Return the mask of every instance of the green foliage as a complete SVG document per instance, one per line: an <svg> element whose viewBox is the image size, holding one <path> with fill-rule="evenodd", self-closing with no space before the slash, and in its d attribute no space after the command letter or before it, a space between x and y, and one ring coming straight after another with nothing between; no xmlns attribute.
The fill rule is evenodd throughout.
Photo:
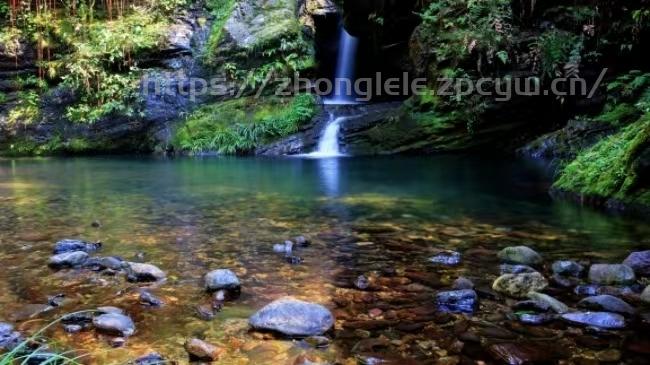
<svg viewBox="0 0 650 365"><path fill-rule="evenodd" d="M315 114L316 106L315 98L311 95L301 94L289 100L276 98L269 98L262 100L251 98L238 99L207 105L197 110L188 117L184 125L177 130L173 144L179 149L196 153L212 151L224 154L242 154L250 151L262 143L286 136L297 131L300 126L312 119Z"/></svg>
<svg viewBox="0 0 650 365"><path fill-rule="evenodd" d="M39 103L40 99L39 94L35 91L31 90L29 91L22 91L18 93L18 102L16 106L9 111L7 120L9 124L13 125L21 123L25 125L33 123L39 116Z"/></svg>
<svg viewBox="0 0 650 365"><path fill-rule="evenodd" d="M2 104L6 102L7 98L6 94L4 92L0 91L0 104Z"/></svg>
<svg viewBox="0 0 650 365"><path fill-rule="evenodd" d="M509 0L444 0L431 3L421 15L423 29L421 33L427 43L431 45L436 57L436 61L440 64L456 65L472 53L477 54L480 60L486 59L488 63L492 63L496 57L503 62L508 61L507 57L512 35L511 14L511 5Z"/></svg>
<svg viewBox="0 0 650 365"><path fill-rule="evenodd" d="M635 120L645 113L650 112L650 73L643 73L639 71L632 71L618 77L607 85L607 102L602 113L595 118L596 121L608 123L615 125L626 124Z"/></svg>
<svg viewBox="0 0 650 365"><path fill-rule="evenodd" d="M642 150L650 144L650 114L645 114L636 122L627 126L617 133L606 138L577 156L577 158L562 169L554 185L558 189L574 192L588 196L595 196L608 198L612 197L628 201L636 192L638 179L632 164Z"/></svg>
<svg viewBox="0 0 650 365"><path fill-rule="evenodd" d="M539 65L541 70L542 76L553 77L563 76L563 66L571 61L579 63L580 52L582 48L582 39L574 34L556 29L552 29L543 33L532 46L536 51L539 58Z"/></svg>
<svg viewBox="0 0 650 365"><path fill-rule="evenodd" d="M210 10L213 17L214 17L209 38L203 56L202 54L203 62L207 65L212 66L216 66L214 63L218 47L222 37L222 32L226 22L231 15L237 0L208 0L207 5Z"/></svg>

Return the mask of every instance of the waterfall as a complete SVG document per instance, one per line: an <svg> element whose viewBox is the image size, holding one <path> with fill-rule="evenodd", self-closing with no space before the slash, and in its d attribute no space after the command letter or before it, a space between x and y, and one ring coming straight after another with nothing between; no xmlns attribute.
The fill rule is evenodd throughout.
<svg viewBox="0 0 650 365"><path fill-rule="evenodd" d="M338 54L334 84L334 93L333 97L325 101L328 104L355 104L354 86L355 78L355 69L356 65L355 61L358 47L358 38L351 35L341 26Z"/></svg>
<svg viewBox="0 0 650 365"><path fill-rule="evenodd" d="M311 157L331 157L342 156L339 146L339 137L340 123L346 119L345 117L335 117L333 113L330 113L330 118L319 140L316 151L307 155Z"/></svg>

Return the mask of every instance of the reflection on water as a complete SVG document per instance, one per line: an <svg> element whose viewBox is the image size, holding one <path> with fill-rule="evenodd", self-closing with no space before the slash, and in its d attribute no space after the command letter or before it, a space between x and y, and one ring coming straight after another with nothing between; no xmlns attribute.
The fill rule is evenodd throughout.
<svg viewBox="0 0 650 365"><path fill-rule="evenodd" d="M478 249L491 251L508 244L529 244L551 259L571 257L599 260L620 260L631 249L649 245L649 225L550 200L546 194L547 182L543 168L523 162L461 156L425 158L257 159L218 158L166 160L109 158L0 160L0 264L0 320L14 321L28 331L68 311L107 305L119 306L133 316L139 330L123 349L113 349L92 331L68 336L59 327L50 334L64 347L91 352L89 363L120 363L150 351L159 351L175 359L186 359L181 345L187 337L196 336L230 347L227 363L279 363L269 352L284 354L296 350L286 341L272 341L272 346L248 335L246 319L257 308L280 296L291 295L333 306L333 299L350 294L350 282L363 273L409 270L433 271L425 257L433 249L451 248L464 252ZM75 270L52 271L45 266L55 240L76 237L105 242L101 255L117 255L130 260L137 256L166 270L169 280L164 284L150 289L168 304L159 309L147 309L138 304L137 291L122 278ZM198 319L193 308L210 300L201 289L201 277L210 269L230 267L243 279L243 297L227 306L212 322ZM313 238L312 246L297 252L305 261L300 265L290 265L272 252L272 244L300 234ZM495 266L470 261L459 268L438 272L447 281L462 274L480 280L492 280L497 273ZM28 304L40 304L59 292L70 299L64 307L31 318L24 310ZM332 361L347 357L354 343L342 339L319 356ZM90 227L96 219L102 227Z"/></svg>

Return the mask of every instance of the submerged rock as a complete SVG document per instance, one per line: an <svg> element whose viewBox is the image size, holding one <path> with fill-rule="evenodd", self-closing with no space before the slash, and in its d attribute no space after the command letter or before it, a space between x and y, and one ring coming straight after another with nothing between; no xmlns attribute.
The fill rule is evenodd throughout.
<svg viewBox="0 0 650 365"><path fill-rule="evenodd" d="M56 242L53 252L54 254L58 254L68 252L78 251L91 252L95 251L101 248L102 244L101 242L96 242L94 243L81 240L71 239L64 239Z"/></svg>
<svg viewBox="0 0 650 365"><path fill-rule="evenodd" d="M555 312L559 314L567 313L569 311L569 307L563 303L556 299L548 295L541 293L536 292L532 292L528 294L529 298L535 301L543 303Z"/></svg>
<svg viewBox="0 0 650 365"><path fill-rule="evenodd" d="M607 329L621 329L625 327L625 320L622 315L606 312L574 312L570 313L562 314L561 318L570 323Z"/></svg>
<svg viewBox="0 0 650 365"><path fill-rule="evenodd" d="M539 363L551 363L553 359L562 357L562 352L556 347L546 346L541 344L529 343L499 343L488 346L488 351L495 359L499 360L503 363L511 365L536 364Z"/></svg>
<svg viewBox="0 0 650 365"><path fill-rule="evenodd" d="M466 278L462 277L459 277L453 282L452 287L454 290L473 289L474 289L474 283L470 280Z"/></svg>
<svg viewBox="0 0 650 365"><path fill-rule="evenodd" d="M475 291L470 289L463 289L465 290L445 291L436 294L435 299L437 309L444 312L461 313L473 313L478 304L478 297Z"/></svg>
<svg viewBox="0 0 650 365"><path fill-rule="evenodd" d="M298 300L291 297L286 297L277 300L264 307L253 315L249 320L250 325L254 328L260 330L269 330L278 332L288 336L314 336L321 335L329 330L334 325L334 317L328 309L321 305Z"/></svg>
<svg viewBox="0 0 650 365"><path fill-rule="evenodd" d="M632 284L636 279L635 274L632 268L626 265L618 264L595 264L590 267L589 274L589 280L593 283L603 285L625 285Z"/></svg>
<svg viewBox="0 0 650 365"><path fill-rule="evenodd" d="M444 251L435 255L428 260L435 264L454 266L460 264L461 260L461 254L457 252L453 251Z"/></svg>
<svg viewBox="0 0 650 365"><path fill-rule="evenodd" d="M58 254L51 256L48 262L48 265L53 268L78 267L84 264L88 258L88 253L81 251L75 251L71 252L66 252Z"/></svg>
<svg viewBox="0 0 650 365"><path fill-rule="evenodd" d="M602 310L602 311L619 313L631 315L635 313L634 308L624 301L614 296L610 295L596 295L598 296L588 297L583 299L576 305L579 307L588 309L593 310Z"/></svg>
<svg viewBox="0 0 650 365"><path fill-rule="evenodd" d="M506 274L510 274L531 273L536 272L536 270L529 266L525 265L519 265L504 264L500 265L500 271L501 275Z"/></svg>
<svg viewBox="0 0 650 365"><path fill-rule="evenodd" d="M163 301L148 291L144 290L143 289L140 293L139 300L141 304L154 307L158 307L163 305L164 303Z"/></svg>
<svg viewBox="0 0 650 365"><path fill-rule="evenodd" d="M290 254L292 253L294 243L288 240L283 243L279 244L275 244L273 247L273 251L277 253Z"/></svg>
<svg viewBox="0 0 650 365"><path fill-rule="evenodd" d="M548 283L544 277L539 272L534 272L535 273L507 274L503 275L496 279L493 284L493 290L511 297L518 298L525 298L530 292L541 291L547 287Z"/></svg>
<svg viewBox="0 0 650 365"><path fill-rule="evenodd" d="M500 251L497 256L503 262L514 264L518 264L534 266L542 263L543 259L537 252L526 246L515 246L511 247L507 247Z"/></svg>
<svg viewBox="0 0 650 365"><path fill-rule="evenodd" d="M166 279L166 274L161 269L154 265L150 264L129 262L125 266L127 273L127 280L134 282L139 282L158 281Z"/></svg>
<svg viewBox="0 0 650 365"><path fill-rule="evenodd" d="M369 288L370 287L370 283L369 279L365 276L363 275L359 275L354 282L354 286L359 289L361 290L365 290Z"/></svg>
<svg viewBox="0 0 650 365"><path fill-rule="evenodd" d="M0 349L8 350L9 351L15 348L20 343L24 340L20 333L14 330L14 326L8 323L0 322Z"/></svg>
<svg viewBox="0 0 650 365"><path fill-rule="evenodd" d="M579 277L584 271L584 267L578 263L574 261L566 260L561 260L559 261L555 261L552 265L552 269L553 273L558 275L565 276Z"/></svg>
<svg viewBox="0 0 650 365"><path fill-rule="evenodd" d="M204 280L205 289L208 291L229 290L239 290L241 285L239 280L235 273L230 270L226 269L217 269L219 270L214 270L205 275Z"/></svg>
<svg viewBox="0 0 650 365"><path fill-rule="evenodd" d="M520 322L526 324L534 325L538 325L545 324L551 322L556 319L556 315L544 313L540 314L533 314L525 313L518 316Z"/></svg>
<svg viewBox="0 0 650 365"><path fill-rule="evenodd" d="M300 235L293 238L293 242L297 245L301 247L305 247L310 245L310 243L309 239L304 236Z"/></svg>
<svg viewBox="0 0 650 365"><path fill-rule="evenodd" d="M207 361L217 361L225 353L225 349L219 347L206 342L196 338L194 338L187 341L184 345L185 350L186 350L192 359Z"/></svg>
<svg viewBox="0 0 650 365"><path fill-rule="evenodd" d="M164 365L168 363L166 359L161 355L155 352L145 355L140 357L134 360L134 365Z"/></svg>
<svg viewBox="0 0 650 365"><path fill-rule="evenodd" d="M632 268L638 276L650 276L650 249L645 251L633 252L623 261L623 264L628 266Z"/></svg>
<svg viewBox="0 0 650 365"><path fill-rule="evenodd" d="M111 313L101 314L93 319L93 324L96 329L111 334L127 337L133 335L135 332L135 325L131 318L123 314Z"/></svg>
<svg viewBox="0 0 650 365"><path fill-rule="evenodd" d="M107 257L94 257L90 259L84 263L84 267L98 271L107 269L116 270L121 270L125 265L125 261L118 257L109 256Z"/></svg>

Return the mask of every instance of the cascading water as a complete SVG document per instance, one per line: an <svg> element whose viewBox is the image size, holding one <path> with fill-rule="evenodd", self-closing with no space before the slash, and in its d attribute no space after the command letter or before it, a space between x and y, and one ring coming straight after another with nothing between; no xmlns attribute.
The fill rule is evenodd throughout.
<svg viewBox="0 0 650 365"><path fill-rule="evenodd" d="M356 104L353 89L355 73L355 62L358 44L358 39L349 34L342 26L341 32L334 85L334 96L325 100L325 104ZM330 113L330 118L320 138L316 151L309 154L308 156L315 157L332 157L341 156L339 144L340 123L347 119L346 117L337 117L332 113Z"/></svg>

